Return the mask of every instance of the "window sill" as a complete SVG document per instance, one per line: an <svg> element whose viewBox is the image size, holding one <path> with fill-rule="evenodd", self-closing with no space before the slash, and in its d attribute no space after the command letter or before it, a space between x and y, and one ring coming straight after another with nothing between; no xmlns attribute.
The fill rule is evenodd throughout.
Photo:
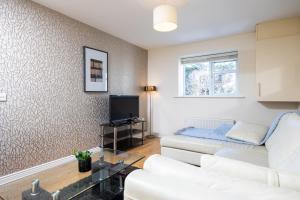
<svg viewBox="0 0 300 200"><path fill-rule="evenodd" d="M176 96L173 98L227 98L225 99L232 98L245 98L245 96L240 95L236 95L234 96Z"/></svg>

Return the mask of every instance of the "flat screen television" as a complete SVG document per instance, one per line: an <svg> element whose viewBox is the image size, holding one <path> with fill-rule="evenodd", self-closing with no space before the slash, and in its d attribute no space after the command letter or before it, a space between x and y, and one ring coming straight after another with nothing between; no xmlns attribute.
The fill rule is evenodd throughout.
<svg viewBox="0 0 300 200"><path fill-rule="evenodd" d="M119 95L110 95L109 98L109 104L110 122L113 123L120 123L125 122L129 120L133 120L139 117L139 96Z"/></svg>

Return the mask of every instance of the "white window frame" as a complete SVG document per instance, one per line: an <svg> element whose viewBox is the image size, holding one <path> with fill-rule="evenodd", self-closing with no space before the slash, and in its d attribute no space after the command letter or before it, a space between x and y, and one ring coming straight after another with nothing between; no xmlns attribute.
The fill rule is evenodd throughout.
<svg viewBox="0 0 300 200"><path fill-rule="evenodd" d="M239 85L240 85L239 61L238 57L233 59L226 59L214 61L207 61L209 62L210 76L210 91L213 91L208 95L195 95L197 96L189 95L185 95L185 75L184 64L180 63L183 58L191 57L202 56L204 55L195 55L193 56L187 56L179 58L179 67L178 74L179 72L178 83L178 97L194 97L198 98L207 97L213 97L211 98L219 97L224 98L231 97L235 97L239 98L244 96L240 96L240 89ZM225 62L228 61L236 61L236 70L232 71L236 73L236 92L233 94L211 94L214 90L214 78L213 67L213 63L221 62ZM223 54L221 53L214 53L212 54L204 54L206 55ZM238 56L238 51L237 54ZM203 62L198 62L201 63Z"/></svg>

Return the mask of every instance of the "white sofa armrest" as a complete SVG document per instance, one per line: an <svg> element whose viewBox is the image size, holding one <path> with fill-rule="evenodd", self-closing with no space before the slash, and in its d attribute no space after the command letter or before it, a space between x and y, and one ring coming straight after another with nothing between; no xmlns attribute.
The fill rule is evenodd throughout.
<svg viewBox="0 0 300 200"><path fill-rule="evenodd" d="M177 177L171 177L161 176L145 170L135 170L126 177L125 181L124 200L199 200L203 199L204 196L206 200L216 200L220 199L225 200L231 200L238 195L229 194L225 193L219 192L214 191L193 182L181 179ZM244 199L243 197L246 195L242 195L237 199Z"/></svg>
<svg viewBox="0 0 300 200"><path fill-rule="evenodd" d="M258 166L253 164L241 161L217 156L213 155L203 155L201 158L201 168L214 171L221 174L226 175L237 178L247 179L248 180L255 181L267 184L271 186L279 186L278 174L276 170L265 167Z"/></svg>
<svg viewBox="0 0 300 200"><path fill-rule="evenodd" d="M151 156L145 161L143 169L145 170L161 176L176 177L184 179L190 179L193 177L198 176L202 173L199 169L201 168L182 162L166 157L157 154Z"/></svg>

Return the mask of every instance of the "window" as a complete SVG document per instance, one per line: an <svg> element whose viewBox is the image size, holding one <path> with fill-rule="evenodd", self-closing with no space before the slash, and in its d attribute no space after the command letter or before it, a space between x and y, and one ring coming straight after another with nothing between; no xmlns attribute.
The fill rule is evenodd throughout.
<svg viewBox="0 0 300 200"><path fill-rule="evenodd" d="M180 68L179 89L180 87L179 95L182 96L234 96L238 94L237 79L237 60L238 56L237 52L229 52L223 53L210 55L190 57L183 58L180 60L181 64Z"/></svg>

